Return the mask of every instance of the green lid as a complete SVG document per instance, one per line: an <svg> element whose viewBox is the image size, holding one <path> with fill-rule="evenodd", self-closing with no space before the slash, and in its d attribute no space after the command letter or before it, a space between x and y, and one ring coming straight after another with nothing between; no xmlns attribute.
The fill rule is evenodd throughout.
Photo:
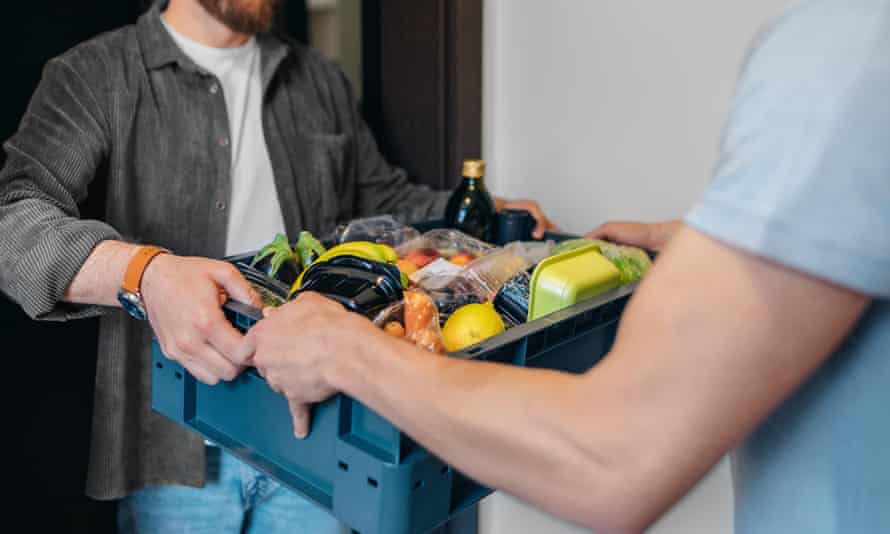
<svg viewBox="0 0 890 534"><path fill-rule="evenodd" d="M593 243L545 259L538 264L531 278L528 321L531 321L567 307L615 288L621 286L621 274L615 266L600 253L597 245Z"/></svg>

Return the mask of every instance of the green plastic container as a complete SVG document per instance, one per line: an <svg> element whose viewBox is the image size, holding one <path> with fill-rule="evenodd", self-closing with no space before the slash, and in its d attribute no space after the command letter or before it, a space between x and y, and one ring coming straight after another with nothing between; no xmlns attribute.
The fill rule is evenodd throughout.
<svg viewBox="0 0 890 534"><path fill-rule="evenodd" d="M621 272L599 252L596 244L591 244L547 258L539 263L533 273L530 284L530 295L528 320L531 321L569 307L579 302L621 286Z"/></svg>

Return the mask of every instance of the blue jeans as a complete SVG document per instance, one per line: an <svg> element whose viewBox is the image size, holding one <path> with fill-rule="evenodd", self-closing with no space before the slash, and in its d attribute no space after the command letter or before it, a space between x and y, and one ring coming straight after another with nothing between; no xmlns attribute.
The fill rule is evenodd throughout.
<svg viewBox="0 0 890 534"><path fill-rule="evenodd" d="M178 533L201 534L344 534L350 531L322 508L285 488L275 481L215 447L207 447L207 485L202 489L177 486L151 486L138 491L121 500L118 507L118 525L120 534L174 534Z"/></svg>

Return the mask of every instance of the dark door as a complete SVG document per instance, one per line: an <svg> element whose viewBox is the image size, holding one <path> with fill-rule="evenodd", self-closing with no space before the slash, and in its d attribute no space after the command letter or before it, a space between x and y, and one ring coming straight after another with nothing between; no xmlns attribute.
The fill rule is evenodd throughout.
<svg viewBox="0 0 890 534"><path fill-rule="evenodd" d="M462 159L481 157L482 67L482 0L363 0L363 61L365 114L380 143L382 151L393 162L405 168L416 181L441 189L451 189L459 183Z"/></svg>

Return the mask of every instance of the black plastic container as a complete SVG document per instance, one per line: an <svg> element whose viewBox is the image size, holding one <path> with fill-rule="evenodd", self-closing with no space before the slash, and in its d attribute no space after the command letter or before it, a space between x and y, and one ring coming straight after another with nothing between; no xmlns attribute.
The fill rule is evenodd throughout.
<svg viewBox="0 0 890 534"><path fill-rule="evenodd" d="M303 277L302 284L298 293L309 291L317 292L340 303L351 311L371 317L389 305L402 300L401 274L397 267L348 255L336 257L324 262L315 264L308 269Z"/></svg>

